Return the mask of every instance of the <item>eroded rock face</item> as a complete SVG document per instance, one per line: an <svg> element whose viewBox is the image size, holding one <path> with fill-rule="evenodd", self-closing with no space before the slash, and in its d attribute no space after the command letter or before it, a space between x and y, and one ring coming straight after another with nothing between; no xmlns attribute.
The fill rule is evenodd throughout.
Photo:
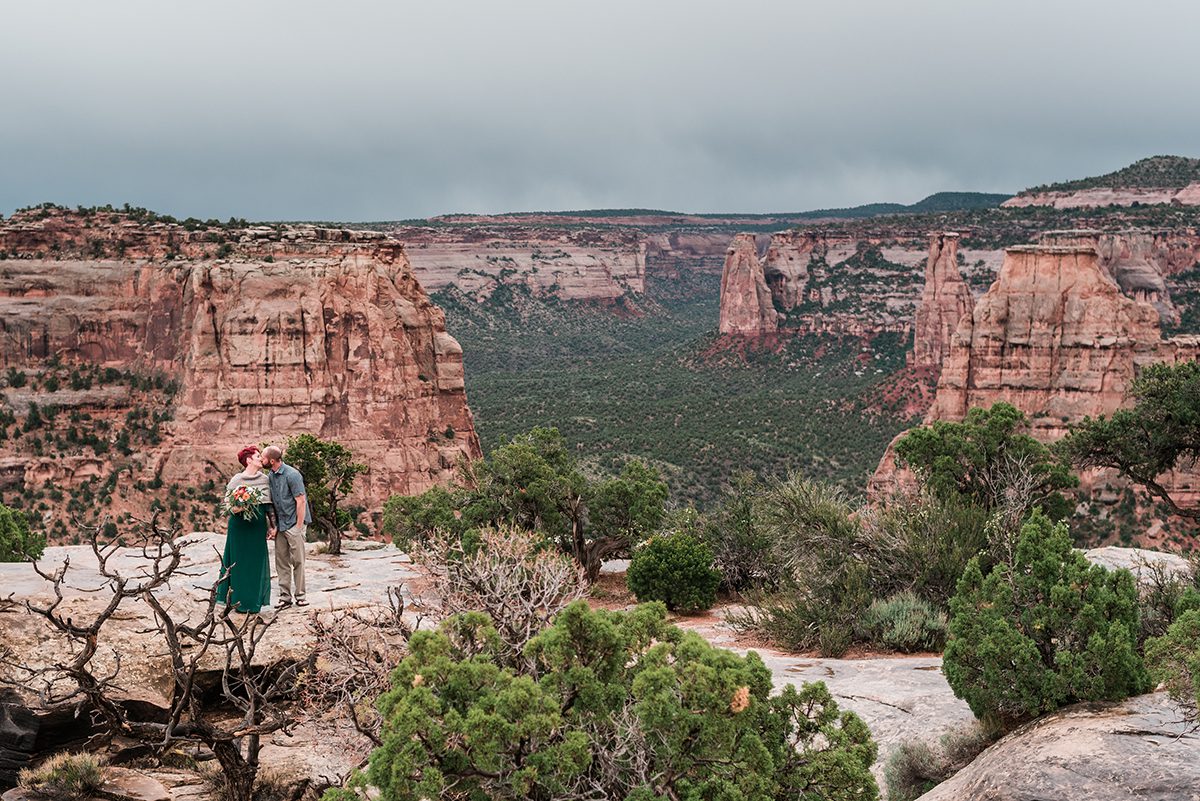
<svg viewBox="0 0 1200 801"><path fill-rule="evenodd" d="M1163 325L1179 324L1180 314L1171 299L1167 279L1192 268L1200 258L1200 236L1191 230L1171 231L1139 231L1107 232L1092 230L1049 231L1041 236L1040 242L1047 245L1092 247L1096 249L1101 269L1114 279L1125 295L1155 308Z"/></svg>
<svg viewBox="0 0 1200 801"><path fill-rule="evenodd" d="M808 277L808 265L815 250L822 241L817 235L792 232L784 232L772 236L765 255L763 265L764 275L776 307L786 310L790 310L803 303Z"/></svg>
<svg viewBox="0 0 1200 801"><path fill-rule="evenodd" d="M951 339L964 315L969 314L973 306L972 296L961 275L957 261L959 235L950 231L931 235L928 260L926 264L925 285L914 322L914 345L910 362L913 366L939 371L950 349Z"/></svg>
<svg viewBox="0 0 1200 801"><path fill-rule="evenodd" d="M995 743L955 776L921 797L922 801L1020 801L1059 798L1075 801L1116 801L1139 797L1159 801L1195 801L1200 785L1200 737L1181 721L1180 712L1162 692L1133 698L1116 704L1083 704L1064 709L1033 722Z"/></svg>
<svg viewBox="0 0 1200 801"><path fill-rule="evenodd" d="M746 335L752 336L775 332L778 326L778 314L774 308L771 292L766 283L763 268L758 258L754 235L750 234L738 234L729 247L722 276L719 330L721 334Z"/></svg>
<svg viewBox="0 0 1200 801"><path fill-rule="evenodd" d="M551 296L559 299L611 303L629 293L644 293L648 244L638 231L584 228L567 231L516 227L494 228L482 225L441 228L397 227L392 233L406 245L406 254L423 288L432 292L454 285L468 296L482 301L490 297L500 286L524 286L535 296Z"/></svg>
<svg viewBox="0 0 1200 801"><path fill-rule="evenodd" d="M132 224L125 215L56 213L47 217L19 216L0 227L0 249L12 254L0 276L0 332L7 343L0 353L0 367L22 367L53 356L65 361L167 373L180 384L166 440L142 466L164 481L195 484L210 466L215 479L238 470L232 456L244 445L309 433L346 444L370 469L357 488L358 498L374 508L393 492L414 493L451 478L459 458L479 456L480 449L466 401L461 348L446 331L443 313L425 296L400 245L378 234L305 227L190 231L171 224ZM40 482L65 476L39 474L25 479ZM49 402L67 403L55 393ZM226 238L219 245L205 236Z"/></svg>
<svg viewBox="0 0 1200 801"><path fill-rule="evenodd" d="M1083 418L1110 414L1129 403L1128 391L1133 380L1146 365L1157 362L1173 363L1196 358L1200 344L1195 336L1162 338L1159 313L1152 305L1127 297L1102 265L1100 254L1088 241L1070 244L1025 246L1008 249L997 280L961 321L953 336L926 422L963 420L972 407L988 408L1001 401L1014 405L1029 417L1031 434L1045 443L1055 442ZM915 485L913 475L895 463L893 440L867 487L872 498ZM1194 469L1166 475L1160 481L1185 506L1200 499L1200 482ZM1080 476L1083 495L1103 500L1113 487L1126 486L1110 471L1086 471ZM1150 531L1134 536L1152 541L1155 535Z"/></svg>
<svg viewBox="0 0 1200 801"><path fill-rule="evenodd" d="M1114 411L1125 403L1129 385L1142 365L1193 357L1196 351L1191 341L1162 340L1156 309L1125 296L1114 280L1103 271L1095 248L1079 246L1025 246L1008 249L999 277L955 331L928 420L962 420L972 406L988 407L1001 400L1012 404L1030 416L1037 437L1048 441L1061 437L1069 422Z"/></svg>

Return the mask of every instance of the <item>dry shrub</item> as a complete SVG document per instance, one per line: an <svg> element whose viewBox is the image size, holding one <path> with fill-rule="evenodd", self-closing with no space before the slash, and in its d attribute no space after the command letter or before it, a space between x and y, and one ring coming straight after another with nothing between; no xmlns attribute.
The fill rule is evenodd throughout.
<svg viewBox="0 0 1200 801"><path fill-rule="evenodd" d="M430 573L437 596L436 603L443 617L468 612L483 612L490 617L504 647L499 657L512 668L524 666L524 646L548 625L554 617L570 603L586 595L587 585L583 572L574 560L551 547L544 547L536 536L520 528L503 526L496 529L481 531L478 540L470 541L448 536L434 536L413 552L412 557Z"/></svg>
<svg viewBox="0 0 1200 801"><path fill-rule="evenodd" d="M263 767L258 772L255 778L253 789L253 801L294 801L304 795L304 782L298 782L288 777L283 771L269 767ZM234 797L230 792L226 778L218 766L210 763L200 767L197 773L208 788L208 797L213 801L234 801Z"/></svg>
<svg viewBox="0 0 1200 801"><path fill-rule="evenodd" d="M412 621L405 618L405 604L402 587L394 587L387 590L388 607L364 607L312 614L308 623L316 644L307 668L301 673L297 683L299 706L308 710L308 721L340 714L348 717L358 731L377 746L381 721L374 700L389 687L389 674L407 653L407 642L420 623L420 617Z"/></svg>
<svg viewBox="0 0 1200 801"><path fill-rule="evenodd" d="M21 769L18 781L21 788L49 798L60 799L81 799L95 794L106 781L105 761L101 758L87 753L60 753L50 758L37 767Z"/></svg>
<svg viewBox="0 0 1200 801"><path fill-rule="evenodd" d="M923 741L903 742L889 757L884 768L888 801L912 801L953 776L966 766L994 740L976 723L953 729L943 735L936 746Z"/></svg>

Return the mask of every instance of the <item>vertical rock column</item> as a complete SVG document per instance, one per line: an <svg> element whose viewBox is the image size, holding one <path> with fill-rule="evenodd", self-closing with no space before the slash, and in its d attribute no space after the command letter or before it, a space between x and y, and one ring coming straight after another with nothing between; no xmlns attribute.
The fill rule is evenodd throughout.
<svg viewBox="0 0 1200 801"><path fill-rule="evenodd" d="M719 330L721 334L752 336L776 332L778 328L778 314L774 308L771 293L766 282L763 268L758 259L754 234L743 233L736 235L728 250L722 276L720 303L720 317Z"/></svg>
<svg viewBox="0 0 1200 801"><path fill-rule="evenodd" d="M931 234L923 294L915 317L913 350L909 362L914 367L931 369L935 374L940 372L942 364L950 350L951 339L961 319L972 312L973 301L968 287L962 278L957 262L959 234L950 232Z"/></svg>

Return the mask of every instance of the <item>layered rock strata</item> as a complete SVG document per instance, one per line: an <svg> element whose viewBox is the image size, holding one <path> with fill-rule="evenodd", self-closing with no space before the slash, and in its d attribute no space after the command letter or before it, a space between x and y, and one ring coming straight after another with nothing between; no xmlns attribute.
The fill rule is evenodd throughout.
<svg viewBox="0 0 1200 801"><path fill-rule="evenodd" d="M925 274L925 285L915 318L913 348L910 365L938 373L950 349L951 339L963 317L972 311L973 301L970 291L963 279L958 266L958 233L946 232L931 235Z"/></svg>
<svg viewBox="0 0 1200 801"><path fill-rule="evenodd" d="M1002 400L1015 406L1029 416L1032 434L1043 442L1054 442L1084 417L1110 414L1129 403L1128 388L1143 367L1154 362L1174 363L1197 358L1200 341L1195 335L1163 339L1158 311L1149 304L1127 297L1103 266L1094 246L1083 243L1009 247L997 281L962 319L953 336L926 422L963 419L972 407L987 408ZM891 443L869 485L869 493L877 497L913 483L911 475L897 467ZM1186 504L1200 497L1197 476L1191 471L1164 477L1165 484ZM1087 491L1101 489L1113 481L1113 476L1091 471L1081 478Z"/></svg>
<svg viewBox="0 0 1200 801"><path fill-rule="evenodd" d="M1175 361L1196 356L1194 339L1162 340L1157 310L1124 295L1115 281L1101 269L1099 256L1094 247L1041 245L1009 248L997 281L962 321L953 337L929 419L960 420L972 406L988 407L1001 400L1011 403L1030 416L1040 439L1053 440L1065 433L1068 423L1117 410L1126 402L1128 386L1142 366L1157 361Z"/></svg>
<svg viewBox="0 0 1200 801"><path fill-rule="evenodd" d="M240 446L309 433L346 444L370 468L358 487L359 499L375 507L392 492L415 493L450 478L459 459L481 453L465 395L461 348L445 329L443 313L424 294L400 244L380 234L308 227L188 229L172 223L143 223L121 214L38 213L19 215L0 227L0 250L11 256L0 271L0 367L34 368L48 360L167 374L180 385L165 442L150 453L135 454L146 474L166 482L197 483L206 472L215 479L236 471L233 455ZM25 481L63 480L55 458L27 460ZM67 408L70 398L41 386L36 402ZM5 396L20 414L24 390L8 389Z"/></svg>
<svg viewBox="0 0 1200 801"><path fill-rule="evenodd" d="M1172 299L1168 280L1194 268L1200 260L1200 235L1191 230L1171 231L1152 231L1138 230L1111 232L1086 230L1049 231L1041 236L1040 243L1050 245L1092 247L1096 249L1102 269L1114 279L1125 295L1152 306L1158 311L1163 326L1180 323L1180 310Z"/></svg>
<svg viewBox="0 0 1200 801"><path fill-rule="evenodd" d="M435 228L397 227L391 233L405 243L407 256L422 286L431 293L453 285L478 302L487 299L501 286L524 286L532 295L570 300L612 303L628 293L644 293L648 242L636 231L587 228L562 231L517 227L493 228L488 226Z"/></svg>
<svg viewBox="0 0 1200 801"><path fill-rule="evenodd" d="M1152 187L1140 188L1134 187L1118 188L1100 187L1069 191L1058 191L1036 192L1018 195L1002 203L1000 207L1015 208L1035 206L1047 206L1059 209L1093 208L1097 207L1165 204L1191 206L1200 205L1200 181L1183 187Z"/></svg>
<svg viewBox="0 0 1200 801"><path fill-rule="evenodd" d="M912 325L912 313L918 297L916 259L894 262L884 255L877 241L827 236L821 233L789 231L773 234L760 248L756 234L737 234L729 249L723 274L721 297L721 333L745 336L767 336L777 332L831 334L864 337L884 332L907 333ZM888 250L894 255L905 251L893 247Z"/></svg>

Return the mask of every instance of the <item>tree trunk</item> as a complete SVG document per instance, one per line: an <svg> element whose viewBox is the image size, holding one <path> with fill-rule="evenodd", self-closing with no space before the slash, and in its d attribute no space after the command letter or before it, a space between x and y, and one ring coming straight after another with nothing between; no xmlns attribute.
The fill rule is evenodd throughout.
<svg viewBox="0 0 1200 801"><path fill-rule="evenodd" d="M336 492L331 492L329 503L329 516L325 526L327 535L327 553L334 555L340 555L342 552L342 538L340 529L338 525L337 502L337 496Z"/></svg>
<svg viewBox="0 0 1200 801"><path fill-rule="evenodd" d="M226 784L228 801L254 801L253 793L257 770L257 765L248 762L244 759L236 742L228 741L219 741L212 744L213 753L220 765Z"/></svg>

